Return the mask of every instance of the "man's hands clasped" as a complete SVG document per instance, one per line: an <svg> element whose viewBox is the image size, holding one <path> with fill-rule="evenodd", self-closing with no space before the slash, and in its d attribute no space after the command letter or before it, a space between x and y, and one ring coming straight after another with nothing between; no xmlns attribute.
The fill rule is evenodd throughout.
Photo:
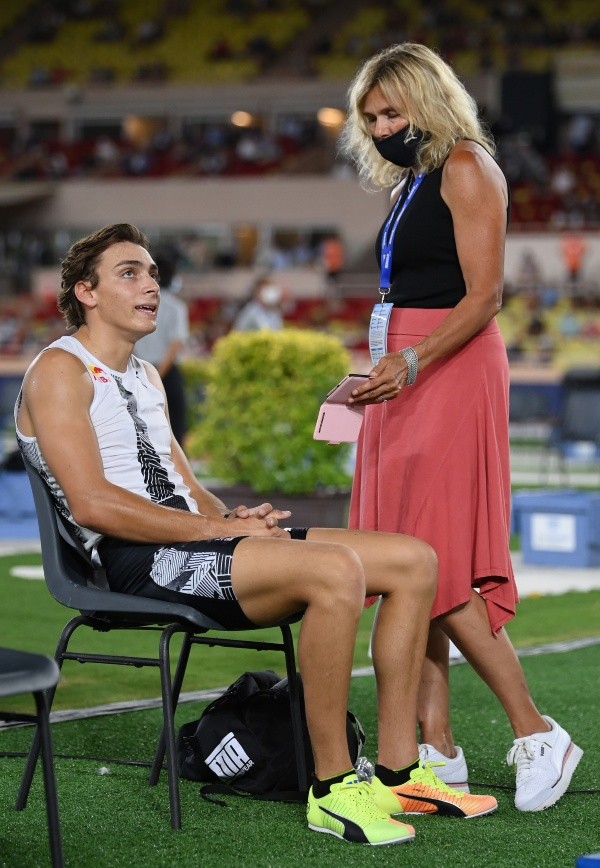
<svg viewBox="0 0 600 868"><path fill-rule="evenodd" d="M278 526L278 521L291 517L291 511L274 508L271 503L264 503L258 506L249 508L244 505L239 505L228 514L227 521L235 524L240 536L251 535L264 535L285 538L289 538L289 533Z"/></svg>

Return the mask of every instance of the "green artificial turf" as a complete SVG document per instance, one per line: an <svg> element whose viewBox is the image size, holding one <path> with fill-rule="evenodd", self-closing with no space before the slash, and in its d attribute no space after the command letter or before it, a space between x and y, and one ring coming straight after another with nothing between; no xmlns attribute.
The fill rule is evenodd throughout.
<svg viewBox="0 0 600 868"><path fill-rule="evenodd" d="M558 806L540 814L522 814L513 809L511 788L515 779L503 761L513 738L504 714L494 697L465 664L451 669L453 717L456 740L465 748L472 781L499 797L500 809L494 816L468 821L434 818L413 818L418 837L414 844L377 848L356 847L306 830L303 806L266 803L245 799L229 799L225 809L200 799L198 785L184 780L181 786L184 829L178 833L170 830L165 778L153 790L146 786L147 768L118 761L149 760L161 722L160 710L140 711L54 724L53 730L66 863L73 866L235 866L299 866L408 865L447 868L491 866L498 868L561 868L574 865L577 855L600 850L600 750L597 746L597 721L600 714L600 646L524 658L523 664L540 711L559 718L586 752L569 793ZM38 554L0 558L0 593L2 601L2 644L52 654L59 634L72 613L52 600L42 582L13 578L9 566L41 563ZM600 591L525 598L508 630L516 646L524 647L599 635ZM12 811L24 758L3 756L0 779L0 865L27 868L49 864L41 776L37 775L26 812ZM159 696L158 671L66 663L54 708L88 707L118 700ZM246 669L272 668L283 672L282 654L193 648L184 691L227 685ZM366 754L376 756L374 678L354 678L350 704L367 730ZM157 647L158 637L132 633L102 634L86 631L85 646L147 655ZM30 728L0 730L0 752L24 752L30 743ZM373 610L363 613L354 665L365 667ZM178 709L177 725L200 715L202 704L187 702ZM111 772L105 776L98 773L103 765Z"/></svg>
<svg viewBox="0 0 600 868"><path fill-rule="evenodd" d="M161 718L157 709L55 724L53 731L66 866L146 866L213 866L217 868L269 868L311 866L331 868L369 865L455 868L573 868L577 855L600 851L600 747L598 741L600 645L574 651L524 658L524 667L540 709L562 721L585 752L569 792L557 806L537 814L517 813L512 802L513 772L504 763L512 738L508 723L496 700L465 664L451 669L454 729L468 759L473 790L494 793L501 806L495 815L472 820L429 817L410 817L418 833L415 843L373 848L349 844L307 830L303 805L270 803L233 797L226 798L227 808L209 803L200 797L198 783L181 782L183 829L175 833L169 826L167 789L164 774L154 790L146 786L146 768L119 764L114 759L142 759L150 757ZM48 865L48 853L41 775L37 773L27 809L17 814L12 808L24 759L2 758L0 781L0 865L15 868ZM350 704L368 732L365 753L374 758L376 749L373 676L353 679ZM32 733L28 728L0 732L1 750L26 750ZM203 706L189 703L179 710L178 723L195 718ZM94 760L62 759L61 755L91 755ZM98 773L104 765L110 774Z"/></svg>
<svg viewBox="0 0 600 868"><path fill-rule="evenodd" d="M39 565L42 561L37 553L0 557L0 588L2 637L0 641L2 645L53 655L62 628L75 613L54 601L42 581L15 578L10 573L11 567ZM507 627L515 646L522 647L600 635L600 591L566 593L560 596L530 597L520 603L517 616ZM88 707L126 700L160 696L159 675L157 670L67 662L63 669L54 707L58 709ZM217 647L192 649L183 691L193 691L229 685L246 669L272 669L283 671L283 655L278 652L233 651ZM154 654L158 647L158 633L148 635L133 631L104 634L81 627L69 645L72 650L83 648L101 653L109 651L146 656ZM354 665L359 668L370 665L368 654L370 632L375 610L374 606L363 613L357 637ZM277 638L278 631L272 629L252 632L253 638ZM22 700L13 700L13 707L21 706ZM173 647L175 653L179 643L175 637Z"/></svg>

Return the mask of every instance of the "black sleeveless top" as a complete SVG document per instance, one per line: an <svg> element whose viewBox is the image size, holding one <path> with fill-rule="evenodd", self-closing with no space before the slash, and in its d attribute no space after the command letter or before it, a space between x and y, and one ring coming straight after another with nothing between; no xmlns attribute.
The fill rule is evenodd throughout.
<svg viewBox="0 0 600 868"><path fill-rule="evenodd" d="M466 295L466 288L458 257L454 235L452 216L440 193L443 166L426 174L400 221L394 238L390 292L384 300L397 307L414 308L452 308ZM377 237L376 254L379 265L383 225ZM404 199L408 192L406 184L400 196Z"/></svg>

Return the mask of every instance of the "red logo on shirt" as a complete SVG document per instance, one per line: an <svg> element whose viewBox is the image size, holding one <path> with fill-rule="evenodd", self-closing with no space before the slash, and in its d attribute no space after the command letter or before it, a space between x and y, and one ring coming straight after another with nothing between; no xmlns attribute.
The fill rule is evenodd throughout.
<svg viewBox="0 0 600 868"><path fill-rule="evenodd" d="M108 378L104 372L100 367L91 364L87 366L91 372L94 379L104 383L110 382L109 378Z"/></svg>

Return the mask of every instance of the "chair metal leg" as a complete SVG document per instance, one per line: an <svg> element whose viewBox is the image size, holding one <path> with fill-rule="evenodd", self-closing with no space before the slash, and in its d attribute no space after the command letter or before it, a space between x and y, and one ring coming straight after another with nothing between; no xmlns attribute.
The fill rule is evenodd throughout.
<svg viewBox="0 0 600 868"><path fill-rule="evenodd" d="M290 695L290 705L292 728L297 769L298 787L299 791L308 791L308 773L306 765L306 759L302 721L301 702L296 667L294 646L291 631L289 625L283 625L281 629L285 653L286 671Z"/></svg>
<svg viewBox="0 0 600 868"><path fill-rule="evenodd" d="M15 805L16 810L23 810L26 806L35 770L40 753L40 730L38 726L33 738ZM63 663L63 655L74 632L79 626L85 622L85 618L80 615L70 620L61 633L55 654L55 659L60 670ZM46 692L48 714L51 709L57 686Z"/></svg>
<svg viewBox="0 0 600 868"><path fill-rule="evenodd" d="M132 660L125 658L112 657L116 662L159 666L161 675L161 687L163 711L163 728L157 746L149 778L149 784L153 786L157 783L166 753L171 825L173 829L181 829L181 815L178 768L176 750L175 714L192 646L197 636L180 623L172 623L162 631L159 644L159 658ZM290 687L291 714L299 788L306 791L308 784L300 695L296 669L294 645L289 625L281 626L283 644L260 642L256 644L233 640L204 640L202 644L222 644L232 647L254 647L258 650L275 649L285 652L287 677ZM40 751L48 755L42 730L38 727L31 746L15 804L15 810L23 810L26 806ZM88 620L81 615L74 618L65 626L58 642L55 657L60 670L65 659L79 659L78 655L66 651L74 631ZM172 637L177 632L184 633L174 676L171 675L170 644ZM53 829L58 828L57 800L50 795L48 822ZM44 694L48 716L52 706L56 687ZM94 655L95 662L111 662L100 655ZM62 859L57 849L52 858ZM50 786L46 779L46 767L44 766L44 781ZM63 865L58 860L55 865Z"/></svg>
<svg viewBox="0 0 600 868"><path fill-rule="evenodd" d="M174 717L173 692L170 665L170 641L174 633L183 629L179 624L172 624L162 632L160 642L160 664L163 711L163 727L165 743L170 807L172 829L181 829L181 816L179 786L179 778L176 755Z"/></svg>
<svg viewBox="0 0 600 868"><path fill-rule="evenodd" d="M63 864L62 845L55 774L54 769L52 743L49 720L49 706L47 697L43 691L33 693L36 703L38 723L37 728L40 740L48 826L52 865L56 868L62 868Z"/></svg>
<svg viewBox="0 0 600 868"><path fill-rule="evenodd" d="M547 485L549 482L552 458L552 453L550 447L546 446L543 451L540 463L540 483Z"/></svg>
<svg viewBox="0 0 600 868"><path fill-rule="evenodd" d="M191 640L192 634L185 632L175 673L172 683L172 692L173 702L172 706L174 715L176 710L190 654L192 644ZM153 763L149 777L149 785L154 786L157 784L165 754L165 733L163 726L158 742Z"/></svg>

